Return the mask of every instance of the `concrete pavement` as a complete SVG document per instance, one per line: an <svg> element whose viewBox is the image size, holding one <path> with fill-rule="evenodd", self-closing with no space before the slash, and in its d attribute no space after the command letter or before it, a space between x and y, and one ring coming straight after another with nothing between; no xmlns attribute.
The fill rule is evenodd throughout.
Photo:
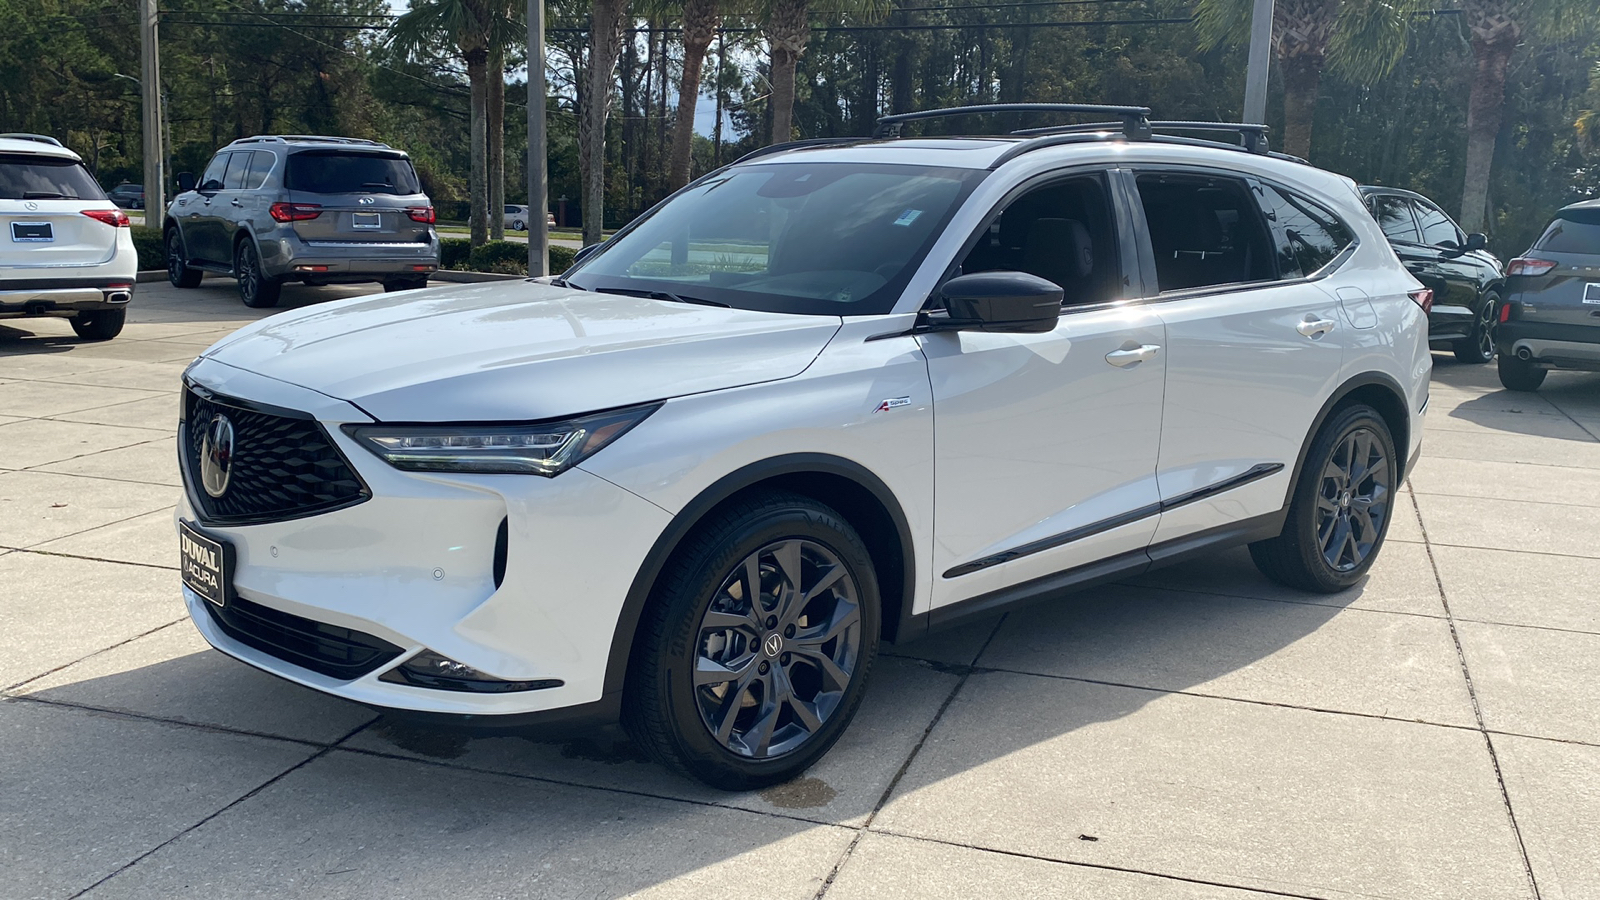
<svg viewBox="0 0 1600 900"><path fill-rule="evenodd" d="M212 279L193 292L140 284L125 335L105 344L79 343L59 320L0 321L0 873L0 897L692 897L1251 898L1600 898L1600 458L1600 376L1554 373L1538 396L1501 392L1491 369L1437 360L1424 460L1406 490L1382 557L1365 584L1334 598L1299 594L1267 583L1238 551L885 650L859 718L835 750L802 780L761 792L730 796L666 774L611 730L549 742L415 729L264 675L208 649L182 614L171 513L177 494L173 442L178 374L197 351L261 314L241 306L230 282ZM285 307L367 290L289 287Z"/></svg>

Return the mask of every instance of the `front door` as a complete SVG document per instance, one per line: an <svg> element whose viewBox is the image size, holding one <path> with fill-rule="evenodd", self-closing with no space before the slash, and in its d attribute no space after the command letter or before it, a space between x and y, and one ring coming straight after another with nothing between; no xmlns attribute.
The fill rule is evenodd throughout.
<svg viewBox="0 0 1600 900"><path fill-rule="evenodd" d="M231 251L225 245L222 211L228 202L222 198L227 167L233 153L224 152L216 155L203 173L196 187L197 196L190 199L178 216L187 252L191 258L221 265L231 265Z"/></svg>

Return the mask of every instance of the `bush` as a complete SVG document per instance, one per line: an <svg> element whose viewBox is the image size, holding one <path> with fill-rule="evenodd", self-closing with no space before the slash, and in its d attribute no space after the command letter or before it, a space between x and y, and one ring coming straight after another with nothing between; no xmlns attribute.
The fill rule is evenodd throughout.
<svg viewBox="0 0 1600 900"><path fill-rule="evenodd" d="M471 248L469 239L441 238L441 269L526 275L527 246L523 243L506 241L488 242L477 248ZM551 245L549 249L549 265L551 274L559 274L571 267L576 251L569 248Z"/></svg>
<svg viewBox="0 0 1600 900"><path fill-rule="evenodd" d="M444 269L463 270L469 268L466 264L471 250L470 240L463 238L440 238L441 257L439 266Z"/></svg>
<svg viewBox="0 0 1600 900"><path fill-rule="evenodd" d="M131 230L138 261L138 271L166 270L165 248L161 230L153 227L135 226Z"/></svg>
<svg viewBox="0 0 1600 900"><path fill-rule="evenodd" d="M561 274L572 266L577 250L565 247L552 245L548 247L549 270L551 274Z"/></svg>

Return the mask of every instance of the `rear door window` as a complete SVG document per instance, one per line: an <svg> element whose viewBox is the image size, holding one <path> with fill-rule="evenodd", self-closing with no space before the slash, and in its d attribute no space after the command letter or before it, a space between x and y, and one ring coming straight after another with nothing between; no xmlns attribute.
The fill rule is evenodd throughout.
<svg viewBox="0 0 1600 900"><path fill-rule="evenodd" d="M421 188L409 160L401 156L372 153L355 153L347 151L306 151L289 156L286 168L286 186L293 191L323 194L347 194L358 193L403 195L419 193Z"/></svg>
<svg viewBox="0 0 1600 900"><path fill-rule="evenodd" d="M102 200L106 197L100 186L81 164L69 158L27 154L0 154L0 199L13 200L83 199Z"/></svg>
<svg viewBox="0 0 1600 900"><path fill-rule="evenodd" d="M231 155L223 180L223 186L225 190L240 190L245 188L247 181L247 174L253 154L252 152L236 152Z"/></svg>
<svg viewBox="0 0 1600 900"><path fill-rule="evenodd" d="M1422 235L1422 243L1436 247L1461 247L1464 237L1453 221L1443 212L1430 204L1420 202L1415 204Z"/></svg>
<svg viewBox="0 0 1600 900"><path fill-rule="evenodd" d="M1335 214L1308 198L1283 188L1268 184L1263 186L1263 205L1277 226L1281 236L1280 267L1284 278L1311 277L1321 273L1354 241L1353 233Z"/></svg>
<svg viewBox="0 0 1600 900"><path fill-rule="evenodd" d="M1139 174L1136 181L1147 225L1161 292L1272 280L1277 277L1272 241L1261 213L1244 179L1206 174L1161 174Z"/></svg>
<svg viewBox="0 0 1600 900"><path fill-rule="evenodd" d="M1567 210L1552 222L1535 244L1533 249L1557 253L1574 253L1600 256L1600 208Z"/></svg>
<svg viewBox="0 0 1600 900"><path fill-rule="evenodd" d="M1391 241L1416 244L1421 242L1420 232L1415 221L1410 204L1400 197L1389 195L1378 195L1371 198L1371 207L1375 218L1386 237Z"/></svg>

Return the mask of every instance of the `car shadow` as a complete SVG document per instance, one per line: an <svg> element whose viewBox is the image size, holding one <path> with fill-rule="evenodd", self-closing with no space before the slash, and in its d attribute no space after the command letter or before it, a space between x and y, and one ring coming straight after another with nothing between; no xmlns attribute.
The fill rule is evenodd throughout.
<svg viewBox="0 0 1600 900"><path fill-rule="evenodd" d="M1454 402L1446 416L1488 429L1510 433L1577 441L1588 443L1600 439L1600 373L1552 371L1537 392L1517 392L1506 389L1500 384L1495 364L1481 365L1459 363L1447 355L1435 354L1432 382L1452 391L1474 395Z"/></svg>

